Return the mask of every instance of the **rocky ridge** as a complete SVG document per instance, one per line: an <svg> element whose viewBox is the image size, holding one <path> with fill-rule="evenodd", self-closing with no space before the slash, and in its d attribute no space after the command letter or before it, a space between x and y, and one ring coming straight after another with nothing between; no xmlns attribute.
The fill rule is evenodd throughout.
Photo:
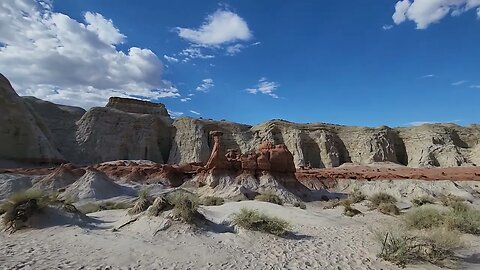
<svg viewBox="0 0 480 270"><path fill-rule="evenodd" d="M203 165L207 163L214 143L209 134L212 130L223 132L222 141L226 148L244 153L255 152L258 146L264 142L269 142L275 145L284 145L292 154L295 168L333 168L346 163L369 164L376 162L391 162L411 167L442 167L475 166L480 164L480 125L474 125L465 127L453 124L428 124L416 127L391 128L384 126L375 128L342 126L322 123L298 124L280 120L274 120L254 126L221 121L187 118L171 119L164 105L144 101L114 97L110 99L106 107L98 107L85 111L81 108L59 105L29 97L22 98L17 95L6 78L2 76L0 82L0 167L16 167L20 164L59 163L69 162L82 165L94 164L117 160L149 160L157 163L178 164L197 163Z"/></svg>

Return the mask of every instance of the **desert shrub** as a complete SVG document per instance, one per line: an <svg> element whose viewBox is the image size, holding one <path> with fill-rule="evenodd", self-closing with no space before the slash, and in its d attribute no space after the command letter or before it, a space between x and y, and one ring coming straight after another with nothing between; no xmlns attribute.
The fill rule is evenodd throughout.
<svg viewBox="0 0 480 270"><path fill-rule="evenodd" d="M203 205L208 206L218 206L224 204L224 199L219 197L210 196L206 196L208 197L203 198L202 203Z"/></svg>
<svg viewBox="0 0 480 270"><path fill-rule="evenodd" d="M446 212L430 207L421 207L412 210L407 213L404 218L405 223L409 228L416 229L429 229L429 228L442 226L444 224L445 216Z"/></svg>
<svg viewBox="0 0 480 270"><path fill-rule="evenodd" d="M361 214L361 211L358 210L354 208L349 204L345 204L344 206L344 210L343 213L345 216L352 217L356 215Z"/></svg>
<svg viewBox="0 0 480 270"><path fill-rule="evenodd" d="M228 200L235 202L237 202L249 200L249 199L246 195L242 194L238 194L240 195L236 195L228 198Z"/></svg>
<svg viewBox="0 0 480 270"><path fill-rule="evenodd" d="M446 227L453 230L457 230L466 233L480 235L480 210L474 209L467 205L459 206L457 204L457 208L453 208L445 217L444 223Z"/></svg>
<svg viewBox="0 0 480 270"><path fill-rule="evenodd" d="M377 233L377 240L382 244L382 250L379 257L403 267L408 263L413 263L421 261L428 262L434 264L440 264L442 261L454 258L454 251L462 247L458 233L453 231L447 230L443 228L438 228L429 231L413 232L406 232L401 230L389 231Z"/></svg>
<svg viewBox="0 0 480 270"><path fill-rule="evenodd" d="M432 197L428 196L421 196L416 198L415 198L411 201L413 205L417 206L417 207L428 204L434 204L434 199Z"/></svg>
<svg viewBox="0 0 480 270"><path fill-rule="evenodd" d="M463 201L453 201L449 203L449 207L455 212L465 212L470 210L470 206L468 205Z"/></svg>
<svg viewBox="0 0 480 270"><path fill-rule="evenodd" d="M355 189L349 194L348 198L353 202L351 203L358 203L365 200L366 198L366 197L360 190L356 189Z"/></svg>
<svg viewBox="0 0 480 270"><path fill-rule="evenodd" d="M287 233L291 226L288 222L282 219L276 217L272 217L262 213L258 212L257 210L253 210L242 208L239 213L233 215L233 224L240 227L244 229L263 232L280 236L284 235Z"/></svg>
<svg viewBox="0 0 480 270"><path fill-rule="evenodd" d="M378 193L377 193L368 198L371 203L372 208L376 208L382 203L396 203L397 201L394 197L386 193L380 192Z"/></svg>
<svg viewBox="0 0 480 270"><path fill-rule="evenodd" d="M267 193L260 194L255 197L255 200L267 202L276 204L281 205L283 205L283 201L281 200L279 196L271 192L265 192Z"/></svg>
<svg viewBox="0 0 480 270"><path fill-rule="evenodd" d="M186 198L191 201L196 205L200 204L200 200L198 196L197 195L187 191L180 189L173 192L171 192L166 195L166 199L171 205L175 205L181 201L185 200L185 198Z"/></svg>
<svg viewBox="0 0 480 270"><path fill-rule="evenodd" d="M462 206L458 206L447 211L443 211L426 207L415 209L405 215L405 222L408 227L416 229L428 229L434 227L443 227L452 230L457 230L461 232L480 235L480 210L473 209L467 205L463 205Z"/></svg>
<svg viewBox="0 0 480 270"><path fill-rule="evenodd" d="M156 198L153 203L148 209L148 215L153 216L158 216L160 213L161 212L171 208L172 206L165 197L161 196Z"/></svg>
<svg viewBox="0 0 480 270"><path fill-rule="evenodd" d="M200 218L201 214L197 210L198 205L196 201L191 198L193 197L183 194L179 194L181 195L176 195L175 199L171 201L173 205L172 217L177 220L188 223L193 223L196 218Z"/></svg>
<svg viewBox="0 0 480 270"><path fill-rule="evenodd" d="M131 203L123 202L118 202L106 201L108 202L94 203L87 203L80 206L78 208L79 211L84 214L92 213L106 210L127 209L133 206L132 205Z"/></svg>
<svg viewBox="0 0 480 270"><path fill-rule="evenodd" d="M41 190L37 189L29 189L23 191L17 192L13 194L3 203L2 208L4 212L3 221L3 225L6 227L5 230L10 230L13 232L20 228L29 218L40 210L44 207L49 205L52 202L47 193Z"/></svg>
<svg viewBox="0 0 480 270"><path fill-rule="evenodd" d="M465 200L464 198L451 194L449 194L445 195L443 194L439 196L440 203L441 202L444 206L449 206L457 202L464 202Z"/></svg>
<svg viewBox="0 0 480 270"><path fill-rule="evenodd" d="M394 203L380 203L378 207L377 208L378 211L384 214L389 215L398 215L400 214L400 210L399 209Z"/></svg>
<svg viewBox="0 0 480 270"><path fill-rule="evenodd" d="M149 191L148 189L144 189L139 192L139 196L132 208L128 209L128 214L133 215L141 213L147 210L150 205L152 204L152 200L150 196Z"/></svg>
<svg viewBox="0 0 480 270"><path fill-rule="evenodd" d="M296 202L292 205L295 207L297 207L304 210L306 209L306 204L302 202Z"/></svg>

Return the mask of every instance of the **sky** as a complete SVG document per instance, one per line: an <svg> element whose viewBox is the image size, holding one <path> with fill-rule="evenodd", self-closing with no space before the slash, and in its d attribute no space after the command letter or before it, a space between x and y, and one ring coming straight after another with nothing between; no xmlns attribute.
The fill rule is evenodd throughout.
<svg viewBox="0 0 480 270"><path fill-rule="evenodd" d="M364 126L406 126L438 122L448 122L464 125L480 122L480 0L410 0L394 1L362 0L345 2L332 0L228 0L224 1L202 0L140 0L136 1L116 0L48 0L3 0L0 4L0 72L9 79L19 94L33 96L56 103L83 107L104 106L110 96L137 98L165 104L172 117L187 116L254 124L274 119L305 123L318 122Z"/></svg>

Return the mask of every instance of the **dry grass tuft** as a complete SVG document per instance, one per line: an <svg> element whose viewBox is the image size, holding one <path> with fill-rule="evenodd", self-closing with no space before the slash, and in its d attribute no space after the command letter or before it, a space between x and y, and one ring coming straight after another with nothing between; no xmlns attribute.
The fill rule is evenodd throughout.
<svg viewBox="0 0 480 270"><path fill-rule="evenodd" d="M399 229L381 232L377 232L377 240L382 246L382 250L379 257L403 267L408 263L427 262L438 265L443 265L443 262L454 258L454 251L462 247L459 236L457 232L444 229L437 229L426 231L407 232Z"/></svg>
<svg viewBox="0 0 480 270"><path fill-rule="evenodd" d="M139 192L139 196L132 208L128 209L128 214L133 215L135 215L143 212L147 210L150 205L152 204L152 200L149 194L149 190L148 189L144 189Z"/></svg>
<svg viewBox="0 0 480 270"><path fill-rule="evenodd" d="M386 193L380 192L378 193L377 193L368 198L368 199L371 203L372 208L376 208L382 203L396 203L397 201L394 197Z"/></svg>
<svg viewBox="0 0 480 270"><path fill-rule="evenodd" d="M399 215L400 213L400 211L398 207L393 203L380 203L380 204L377 208L378 211L384 214L389 215Z"/></svg>
<svg viewBox="0 0 480 270"><path fill-rule="evenodd" d="M306 204L302 202L296 202L292 205L295 207L297 207L304 210L306 209Z"/></svg>
<svg viewBox="0 0 480 270"><path fill-rule="evenodd" d="M173 207L168 201L166 198L166 197L161 196L156 198L153 203L148 209L148 215L151 216L159 216L160 213L166 210L168 210L172 208Z"/></svg>
<svg viewBox="0 0 480 270"><path fill-rule="evenodd" d="M413 205L417 207L428 204L434 204L435 202L433 197L429 196L422 196L415 198L411 201Z"/></svg>
<svg viewBox="0 0 480 270"><path fill-rule="evenodd" d="M265 192L267 193L260 194L255 197L255 200L267 202L272 203L279 205L283 205L283 202L278 195L277 195L272 192Z"/></svg>
<svg viewBox="0 0 480 270"><path fill-rule="evenodd" d="M233 215L233 224L240 227L244 229L263 232L279 236L285 235L292 226L286 221L282 219L276 217L272 217L265 214L261 213L256 210L253 210L242 208L239 213Z"/></svg>
<svg viewBox="0 0 480 270"><path fill-rule="evenodd" d="M132 205L131 203L123 202L115 202L107 201L109 202L95 203L87 203L78 207L78 209L81 213L85 214L97 212L106 210L127 209L133 206Z"/></svg>
<svg viewBox="0 0 480 270"><path fill-rule="evenodd" d="M366 195L363 194L360 190L356 189L355 189L349 194L348 199L353 203L358 203L364 201L366 199Z"/></svg>
<svg viewBox="0 0 480 270"><path fill-rule="evenodd" d="M202 199L202 204L206 206L217 206L222 205L224 204L224 200L223 198L211 196L208 196Z"/></svg>

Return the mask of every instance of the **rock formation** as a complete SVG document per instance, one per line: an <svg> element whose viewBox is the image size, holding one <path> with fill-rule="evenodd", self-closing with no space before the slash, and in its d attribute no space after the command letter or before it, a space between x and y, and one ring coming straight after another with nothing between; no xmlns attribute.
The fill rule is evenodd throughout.
<svg viewBox="0 0 480 270"><path fill-rule="evenodd" d="M16 163L48 163L58 161L64 159L57 149L52 139L51 134L45 124L23 101L15 92L10 83L4 76L0 74L0 165L4 164L11 166Z"/></svg>
<svg viewBox="0 0 480 270"><path fill-rule="evenodd" d="M163 104L115 97L110 99L106 107L98 107L85 111L79 108L59 105L29 97L21 99L16 94L8 81L2 75L0 82L0 167L16 167L15 163L57 163L68 162L85 165L117 160L146 160L173 165L191 163L208 164L211 151L215 144L215 138L208 135L215 130L222 133L222 145L231 166L248 171L277 169L277 162L282 162L281 148L258 150L258 146L263 142L267 142L287 148L291 154L295 168L328 168L340 166L345 163L366 164L377 162L391 162L411 167L442 167L475 166L480 164L480 125L464 127L453 124L428 124L416 127L391 128L384 126L375 128L342 126L322 123L298 124L280 120L274 120L254 126L245 125L224 121L184 118L172 120ZM281 170L292 171L292 169L279 166ZM269 161L273 153L273 162Z"/></svg>

